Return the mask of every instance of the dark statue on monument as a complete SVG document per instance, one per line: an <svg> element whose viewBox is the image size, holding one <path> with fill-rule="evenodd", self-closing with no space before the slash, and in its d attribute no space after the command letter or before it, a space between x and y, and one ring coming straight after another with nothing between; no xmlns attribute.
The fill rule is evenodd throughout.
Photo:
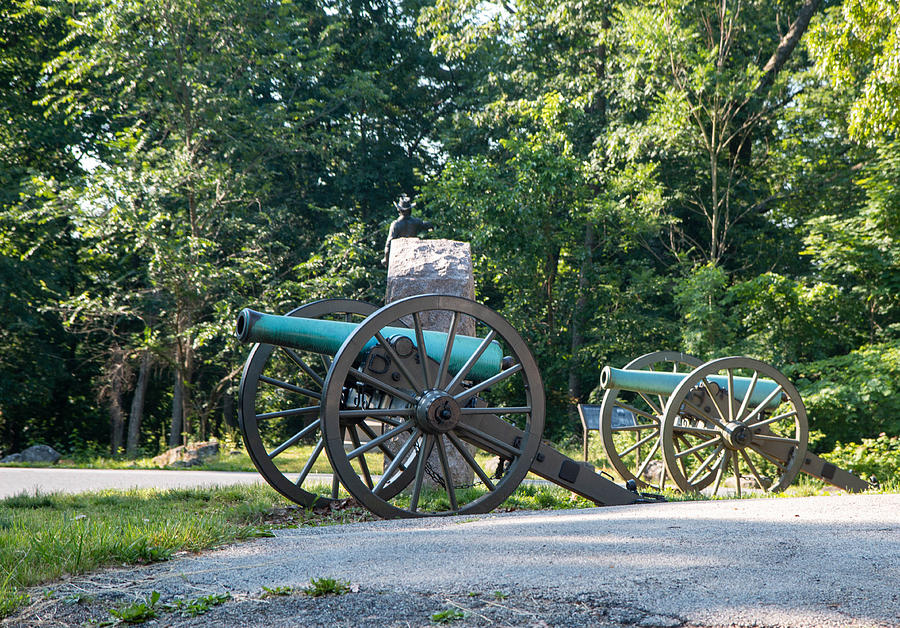
<svg viewBox="0 0 900 628"><path fill-rule="evenodd" d="M390 226L388 237L385 245L384 254L382 261L382 265L387 266L389 260L391 241L396 238L411 238L418 237L419 233L433 229L433 224L411 216L412 210L412 204L408 196L403 195L398 201L396 205L399 216Z"/></svg>

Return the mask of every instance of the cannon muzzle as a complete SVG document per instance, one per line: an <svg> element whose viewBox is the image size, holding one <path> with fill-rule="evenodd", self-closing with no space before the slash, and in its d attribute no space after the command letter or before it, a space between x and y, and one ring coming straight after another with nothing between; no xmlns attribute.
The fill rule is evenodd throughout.
<svg viewBox="0 0 900 628"><path fill-rule="evenodd" d="M687 374L654 371L619 369L606 366L601 372L600 385L604 390L616 389L653 395L671 396L678 385L684 380ZM757 379L752 389L748 404L756 405L766 403L767 408L775 409L782 401L781 387L774 381L766 379ZM753 378L739 377L732 377L734 398L742 402L750 387ZM723 389L729 389L729 380L725 376L710 376L707 380Z"/></svg>
<svg viewBox="0 0 900 628"><path fill-rule="evenodd" d="M358 328L357 324L348 322L265 314L246 308L239 313L236 326L236 336L241 342L270 344L335 356L348 337ZM488 379L501 371L503 358L501 346L494 340L470 369L468 378L479 382ZM462 335L456 335L447 369L452 373L459 371L476 351L482 342L481 338ZM439 362L447 343L447 333L425 330L423 334L426 355ZM384 327L380 333L386 338L401 336L408 338L416 346L416 335L414 330L400 327ZM379 342L373 336L360 353L361 358Z"/></svg>

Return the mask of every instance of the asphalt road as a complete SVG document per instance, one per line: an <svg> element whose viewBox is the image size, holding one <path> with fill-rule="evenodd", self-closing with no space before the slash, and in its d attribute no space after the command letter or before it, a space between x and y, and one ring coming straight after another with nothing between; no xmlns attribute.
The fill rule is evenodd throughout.
<svg viewBox="0 0 900 628"><path fill-rule="evenodd" d="M900 495L839 495L818 497L670 503L563 511L375 522L320 528L285 529L268 538L142 568L115 570L61 584L60 595L70 590L113 600L143 598L152 591L160 592L163 600L228 592L233 598L198 619L158 619L156 625L237 626L341 625L398 626L428 625L430 614L441 607L462 609L465 617L455 625L870 627L900 626ZM359 591L328 599L296 595L274 598L263 595L265 587L303 587L313 576L348 579ZM65 626L72 608L49 602L16 619L24 625L39 615ZM73 621L86 621L85 613L71 615Z"/></svg>
<svg viewBox="0 0 900 628"><path fill-rule="evenodd" d="M28 468L0 468L0 499L23 493L33 494L37 492L48 493L55 492L74 493L107 489L152 488L163 489L257 483L264 482L260 474L247 472L228 472L177 470L124 470L90 469ZM331 479L329 475L323 477L323 482Z"/></svg>

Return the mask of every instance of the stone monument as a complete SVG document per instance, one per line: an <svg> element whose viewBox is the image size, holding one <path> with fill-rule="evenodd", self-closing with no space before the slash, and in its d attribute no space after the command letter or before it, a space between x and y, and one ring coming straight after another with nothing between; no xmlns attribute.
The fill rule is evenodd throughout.
<svg viewBox="0 0 900 628"><path fill-rule="evenodd" d="M389 261L385 304L407 297L422 294L444 294L474 299L474 284L470 244L462 242L441 239L427 240L400 237L389 241ZM454 447L446 447L454 486L462 486L473 484L474 472ZM424 329L448 332L452 315L448 312L430 312L420 317ZM468 317L462 317L457 328L457 334L475 335L475 321ZM433 450L428 460L431 473L442 476L440 462L437 451ZM434 484L429 477L429 484Z"/></svg>

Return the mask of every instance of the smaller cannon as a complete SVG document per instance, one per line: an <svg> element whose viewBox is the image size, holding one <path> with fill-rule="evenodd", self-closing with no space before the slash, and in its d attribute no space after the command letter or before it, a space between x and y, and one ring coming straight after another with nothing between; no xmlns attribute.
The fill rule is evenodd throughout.
<svg viewBox="0 0 900 628"><path fill-rule="evenodd" d="M601 408L601 438L604 451L620 477L659 491L669 482L682 491L718 491L727 484L740 497L742 488L773 492L785 490L801 471L848 491L866 490L869 483L807 451L808 431L806 409L796 388L773 366L747 357L725 357L702 364L696 357L674 352L658 352L644 355L620 369L605 367L601 374L601 387L606 389Z"/></svg>
<svg viewBox="0 0 900 628"><path fill-rule="evenodd" d="M572 460L542 441L545 413L543 384L536 363L522 338L499 314L471 300L443 295L423 295L400 300L379 309L365 303L340 299L318 301L298 308L281 317L245 310L239 315L236 332L242 342L256 343L245 364L239 393L239 422L249 455L265 479L284 496L306 506L338 498L339 484L371 511L385 518L488 512L502 503L530 472L601 504L616 505L647 501L641 495L607 480L589 466ZM310 486L324 450L332 475L331 497L320 497ZM451 454L461 459L475 480L468 487L455 481L448 461ZM435 313L448 315L449 325L444 332L425 331L423 322ZM315 443L305 460L292 458L303 442ZM475 333L457 333L464 321ZM437 463L428 462L436 451Z"/></svg>

